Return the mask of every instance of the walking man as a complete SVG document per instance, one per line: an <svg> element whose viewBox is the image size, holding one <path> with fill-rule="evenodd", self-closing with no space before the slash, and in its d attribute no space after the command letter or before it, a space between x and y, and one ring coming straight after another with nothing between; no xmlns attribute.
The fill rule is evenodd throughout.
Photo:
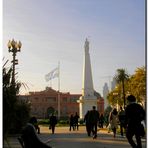
<svg viewBox="0 0 148 148"><path fill-rule="evenodd" d="M141 126L141 121L144 120L145 120L145 112L141 105L137 104L136 102L136 98L132 95L131 95L127 97L127 99L129 103L130 104L126 107L125 112L126 119L127 123L127 129L126 136L128 140L128 141L133 148L142 148L141 139L141 132L145 132L141 130L144 130L140 128ZM133 137L135 134L137 144L134 142Z"/></svg>
<svg viewBox="0 0 148 148"><path fill-rule="evenodd" d="M72 113L69 120L70 127L69 130L70 132L73 128L73 132L75 130L74 121L74 117Z"/></svg>
<svg viewBox="0 0 148 148"><path fill-rule="evenodd" d="M52 116L50 118L50 125L52 132L53 135L55 131L55 127L57 123L57 119L55 115L52 113Z"/></svg>
<svg viewBox="0 0 148 148"><path fill-rule="evenodd" d="M125 128L125 112L122 107L120 107L120 111L118 115L119 120L120 124L120 131L122 138L123 136L123 131Z"/></svg>
<svg viewBox="0 0 148 148"><path fill-rule="evenodd" d="M93 108L90 112L89 119L91 127L91 131L93 135L93 139L96 139L97 137L97 129L99 118L99 112L97 111L95 106L93 106Z"/></svg>
<svg viewBox="0 0 148 148"><path fill-rule="evenodd" d="M84 117L84 121L86 125L86 127L87 135L90 136L91 132L91 127L89 119L90 113L90 111L88 110Z"/></svg>
<svg viewBox="0 0 148 148"><path fill-rule="evenodd" d="M78 129L79 125L78 120L79 120L79 116L77 112L76 111L74 118L74 123L75 129L79 130Z"/></svg>

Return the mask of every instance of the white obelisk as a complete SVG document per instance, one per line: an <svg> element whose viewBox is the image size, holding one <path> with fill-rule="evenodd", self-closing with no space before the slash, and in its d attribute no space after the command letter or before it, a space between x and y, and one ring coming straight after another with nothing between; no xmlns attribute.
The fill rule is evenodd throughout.
<svg viewBox="0 0 148 148"><path fill-rule="evenodd" d="M84 53L85 51L84 55L83 70L83 74L82 91L82 95L79 99L79 104L80 118L83 119L88 110L91 110L92 108L92 106L96 106L96 110L97 108L97 98L94 94L93 82L92 75L91 64L89 52L89 42L86 37L86 39L84 47Z"/></svg>

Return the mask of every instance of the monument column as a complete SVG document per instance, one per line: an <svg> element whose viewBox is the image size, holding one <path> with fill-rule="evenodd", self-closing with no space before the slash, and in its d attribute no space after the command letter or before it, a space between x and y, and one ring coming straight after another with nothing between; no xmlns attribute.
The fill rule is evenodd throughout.
<svg viewBox="0 0 148 148"><path fill-rule="evenodd" d="M85 115L87 111L92 109L92 106L96 106L96 110L97 108L97 98L94 94L93 82L92 75L91 64L89 52L89 41L86 39L84 47L84 54L83 69L83 73L82 90L82 96L80 97L78 102L79 102L80 118L84 118Z"/></svg>

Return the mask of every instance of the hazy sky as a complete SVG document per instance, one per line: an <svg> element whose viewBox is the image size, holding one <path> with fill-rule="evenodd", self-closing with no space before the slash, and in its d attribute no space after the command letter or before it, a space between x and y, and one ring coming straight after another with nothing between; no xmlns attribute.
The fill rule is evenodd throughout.
<svg viewBox="0 0 148 148"><path fill-rule="evenodd" d="M60 90L64 92L77 93L81 93L82 85L82 73L84 49L84 43L86 38L88 37L90 44L90 54L94 86L95 90L102 94L103 87L105 82L110 83L110 79L109 78L114 76L118 68L125 68L129 74L133 74L137 67L145 66L145 0L10 0L3 0L3 57L5 57L5 61L8 59L12 60L12 53L8 53L7 44L8 40L13 39L22 41L22 48L20 53L17 53L17 58L20 64L16 66L16 71L18 72L17 79L22 82L27 84L30 89L25 91L22 88L21 92L36 91L44 90L46 86L51 86L50 82L46 82L44 78L45 75L58 66L58 61L60 61ZM56 78L52 80L52 87L57 90L58 88L58 79Z"/></svg>

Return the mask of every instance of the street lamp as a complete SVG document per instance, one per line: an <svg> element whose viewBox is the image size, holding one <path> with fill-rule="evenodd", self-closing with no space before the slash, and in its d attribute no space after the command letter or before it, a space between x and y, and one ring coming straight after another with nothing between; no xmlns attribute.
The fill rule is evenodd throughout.
<svg viewBox="0 0 148 148"><path fill-rule="evenodd" d="M114 92L113 91L113 96L116 98L117 102L116 101L117 112L119 109L119 101L118 103L119 99L119 95L120 95L118 86L116 86Z"/></svg>
<svg viewBox="0 0 148 148"><path fill-rule="evenodd" d="M18 51L19 53L22 46L22 44L19 40L19 42L15 41L14 40L13 38L11 42L10 39L7 45L9 50L7 51L12 52L13 60L11 61L13 65L12 78L12 83L14 86L15 82L15 65L19 64L18 63L18 59L16 59L16 54Z"/></svg>

